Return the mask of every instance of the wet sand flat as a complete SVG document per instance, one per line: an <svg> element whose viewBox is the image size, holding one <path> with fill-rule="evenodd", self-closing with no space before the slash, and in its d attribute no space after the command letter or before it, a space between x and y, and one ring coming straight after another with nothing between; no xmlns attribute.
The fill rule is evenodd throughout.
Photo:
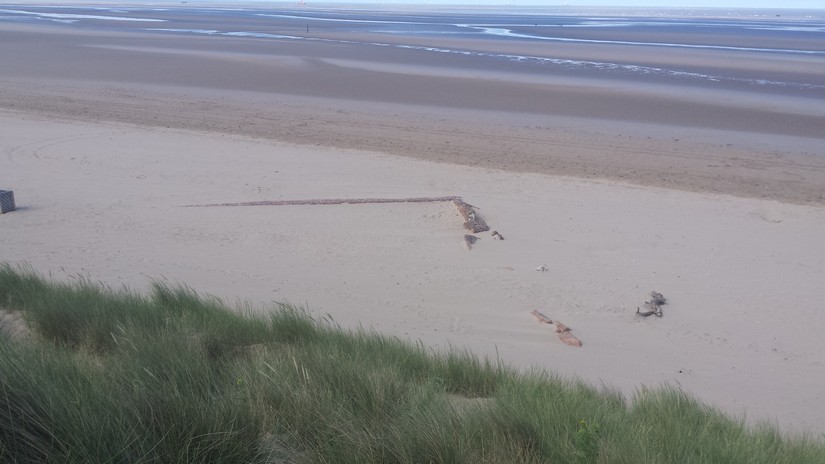
<svg viewBox="0 0 825 464"><path fill-rule="evenodd" d="M0 105L59 116L236 133L309 144L368 149L432 160L530 172L619 179L646 184L821 205L825 163L822 152L825 118L824 56L756 53L698 49L672 50L662 47L456 38L358 32L330 28L327 22L314 23L308 36L302 20L283 19L262 23L256 15L236 25L231 18L191 15L172 23L144 23L89 28L60 24L0 23L0 56L8 65L0 69ZM612 70L566 63L576 55L579 61L670 70L719 77L718 81L620 69ZM286 39L154 31L160 29L237 32L243 30L307 39ZM513 55L558 58L561 64L507 61ZM759 79L806 84L809 88L754 84ZM165 13L140 12L133 15L163 18ZM433 47L462 53L432 52Z"/></svg>

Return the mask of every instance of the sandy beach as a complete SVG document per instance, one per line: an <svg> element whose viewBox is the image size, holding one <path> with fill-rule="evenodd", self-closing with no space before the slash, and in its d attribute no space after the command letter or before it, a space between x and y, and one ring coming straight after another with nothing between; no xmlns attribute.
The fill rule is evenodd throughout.
<svg viewBox="0 0 825 464"><path fill-rule="evenodd" d="M0 189L14 189L18 210L0 217L0 261L27 265L60 281L85 276L112 286L145 290L153 279L164 279L259 309L274 301L295 303L348 327L363 327L442 349L463 347L523 368L537 367L632 394L642 386L674 385L750 422L773 421L789 432L825 433L825 386L823 285L825 281L825 132L825 97L820 90L792 91L606 75L596 71L539 72L529 66L513 70L485 56L455 56L364 44L378 39L358 32L320 31L315 35L334 42L282 42L250 37L174 36L116 28L0 22ZM464 246L462 218L451 202L282 206L190 207L218 203L323 199L444 197L461 196L505 239L482 233L470 251ZM637 63L722 68L726 52L698 51L671 57L657 49L645 54L596 44L563 51L595 60L609 53ZM730 67L729 73L792 73L796 80L814 85L823 80L821 55L800 58L785 66L765 54ZM554 54L554 49L515 42L444 41L439 47ZM536 309L572 328L584 347L568 347L529 314ZM660 318L635 315L654 289L669 298ZM432 46L428 37L405 37L417 46Z"/></svg>

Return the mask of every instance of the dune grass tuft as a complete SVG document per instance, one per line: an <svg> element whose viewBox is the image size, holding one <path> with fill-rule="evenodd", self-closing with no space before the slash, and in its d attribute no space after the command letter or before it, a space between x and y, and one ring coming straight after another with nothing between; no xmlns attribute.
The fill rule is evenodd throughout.
<svg viewBox="0 0 825 464"><path fill-rule="evenodd" d="M462 351L444 354L365 330L344 331L328 320L316 319L300 308L281 304L266 315L232 312L216 298L202 297L189 288L156 283L149 295L110 289L83 278L69 284L47 281L31 271L0 264L0 309L21 312L33 334L23 340L0 338L0 462L33 463L138 462L266 463L271 462L402 463L450 462L587 463L825 463L825 444L806 437L786 437L768 425L750 428L706 406L682 392L670 389L645 390L629 399L614 391L571 382L541 371L523 373Z"/></svg>

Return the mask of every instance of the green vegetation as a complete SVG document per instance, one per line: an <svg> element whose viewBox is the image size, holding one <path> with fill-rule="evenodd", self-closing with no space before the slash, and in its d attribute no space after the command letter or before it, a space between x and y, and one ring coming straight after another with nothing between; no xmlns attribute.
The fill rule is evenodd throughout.
<svg viewBox="0 0 825 464"><path fill-rule="evenodd" d="M35 463L237 462L424 463L432 462L617 463L825 463L825 445L812 439L785 437L767 425L751 429L674 390L649 390L627 401L621 394L564 381L544 372L521 373L494 362L480 360L468 353L434 354L426 348L364 331L349 333L324 320L315 320L297 308L281 305L265 316L230 312L216 299L200 297L187 288L156 284L150 296L103 288L83 279L71 285L48 282L32 273L0 265L0 303L4 317L20 311L32 333L22 337L0 337L0 462Z"/></svg>

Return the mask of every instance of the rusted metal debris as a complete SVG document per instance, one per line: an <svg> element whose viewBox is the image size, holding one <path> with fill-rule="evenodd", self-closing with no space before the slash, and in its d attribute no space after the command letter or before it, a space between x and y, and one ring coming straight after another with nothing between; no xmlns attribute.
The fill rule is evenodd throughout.
<svg viewBox="0 0 825 464"><path fill-rule="evenodd" d="M643 313L637 306L637 310L636 314L644 317L648 317L652 315L656 315L658 317L662 317L663 314L661 308L662 305L666 304L666 300L664 296L660 293L654 291L650 293L651 300L645 302L643 306L647 309Z"/></svg>
<svg viewBox="0 0 825 464"><path fill-rule="evenodd" d="M16 207L15 202L14 195L13 191L9 190L0 190L0 214L4 214L8 212L15 211Z"/></svg>
<svg viewBox="0 0 825 464"><path fill-rule="evenodd" d="M464 238L464 242L466 249L471 250L473 245L474 245L479 238L475 236L469 234L465 234L463 240Z"/></svg>
<svg viewBox="0 0 825 464"><path fill-rule="evenodd" d="M473 206L465 202L459 198L452 200L465 220L464 227L474 233L478 233L488 231L489 227L484 220L477 215Z"/></svg>
<svg viewBox="0 0 825 464"><path fill-rule="evenodd" d="M582 346L582 342L572 334L570 328L558 321L554 321L547 317L537 310L533 310L531 313L540 323L551 324L555 326L555 330L560 340L564 343L571 346L580 347Z"/></svg>

